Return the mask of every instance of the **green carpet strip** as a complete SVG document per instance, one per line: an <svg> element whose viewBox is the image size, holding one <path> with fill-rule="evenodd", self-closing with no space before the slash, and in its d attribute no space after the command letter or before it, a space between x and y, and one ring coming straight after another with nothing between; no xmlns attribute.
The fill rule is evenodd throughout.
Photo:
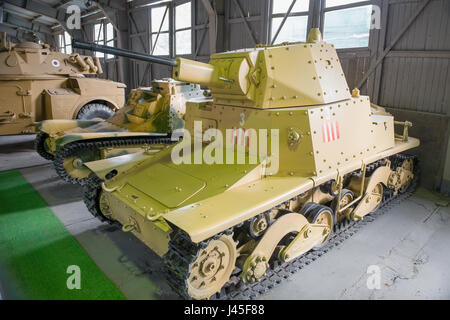
<svg viewBox="0 0 450 320"><path fill-rule="evenodd" d="M18 171L0 172L0 285L5 294L7 299L59 299L63 300L84 299L124 299L123 295L119 290L99 269L81 246L49 208L46 203ZM67 281L72 274L67 273L68 267L74 265L80 268L81 290L68 290Z"/></svg>

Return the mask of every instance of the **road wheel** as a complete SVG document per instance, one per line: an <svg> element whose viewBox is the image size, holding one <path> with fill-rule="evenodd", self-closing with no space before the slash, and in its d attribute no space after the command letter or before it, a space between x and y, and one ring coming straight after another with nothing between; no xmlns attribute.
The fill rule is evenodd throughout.
<svg viewBox="0 0 450 320"><path fill-rule="evenodd" d="M313 250L318 250L326 245L329 239L333 228L335 217L334 211L330 208L326 206L317 204L311 208L306 215L306 217L311 224L324 224L328 225L329 232L327 236L324 240L320 245L313 248Z"/></svg>
<svg viewBox="0 0 450 320"><path fill-rule="evenodd" d="M341 193L340 208L342 208L346 206L354 200L354 195L352 191L347 189L342 189ZM353 211L353 207L349 207L351 208L347 208L343 213L342 211L339 215L336 211L335 213L336 217L335 223L338 223L345 219L345 218L350 216L351 212ZM337 207L337 203L338 195L332 200L331 208L335 211Z"/></svg>

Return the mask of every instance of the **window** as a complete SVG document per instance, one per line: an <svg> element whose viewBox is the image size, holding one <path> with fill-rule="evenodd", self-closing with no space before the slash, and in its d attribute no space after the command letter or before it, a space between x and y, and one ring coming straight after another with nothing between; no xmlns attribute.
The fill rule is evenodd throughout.
<svg viewBox="0 0 450 320"><path fill-rule="evenodd" d="M152 54L157 55L170 55L169 36L169 6L167 5L165 6L155 7L151 9L151 32Z"/></svg>
<svg viewBox="0 0 450 320"><path fill-rule="evenodd" d="M157 55L169 56L178 55L186 55L192 53L192 24L191 1L186 2L179 4L181 0L177 4L171 3L154 7L151 8L151 32L152 54ZM169 27L169 17L174 17L174 27ZM170 44L172 38L174 42L172 48Z"/></svg>
<svg viewBox="0 0 450 320"><path fill-rule="evenodd" d="M192 53L191 42L192 33L191 12L191 2L186 3L175 7L175 49L176 55L190 54Z"/></svg>
<svg viewBox="0 0 450 320"><path fill-rule="evenodd" d="M361 5L361 0L326 0L326 5L324 11L324 40L334 44L338 48L344 48L367 47L369 44L369 39L372 9L372 5ZM344 4L346 8L339 8L339 6L343 6Z"/></svg>
<svg viewBox="0 0 450 320"><path fill-rule="evenodd" d="M94 42L97 44L101 45L105 45L114 47L115 38L115 34L113 25L110 23L103 22L94 25ZM95 55L100 58L105 58L105 54L100 52L96 52ZM106 58L107 59L111 59L115 57L114 55L108 54L107 53Z"/></svg>
<svg viewBox="0 0 450 320"><path fill-rule="evenodd" d="M309 8L310 0L297 0L294 5L292 0L273 0L272 3L271 28L271 44L277 43L305 41L307 36ZM286 14L291 6L292 7L287 18L282 26L281 25Z"/></svg>
<svg viewBox="0 0 450 320"><path fill-rule="evenodd" d="M357 3L362 1L364 0L325 0L326 2L326 7L332 7L345 5Z"/></svg>
<svg viewBox="0 0 450 320"><path fill-rule="evenodd" d="M58 47L60 52L68 54L71 54L72 52L71 37L69 33L65 32L62 34L58 35Z"/></svg>

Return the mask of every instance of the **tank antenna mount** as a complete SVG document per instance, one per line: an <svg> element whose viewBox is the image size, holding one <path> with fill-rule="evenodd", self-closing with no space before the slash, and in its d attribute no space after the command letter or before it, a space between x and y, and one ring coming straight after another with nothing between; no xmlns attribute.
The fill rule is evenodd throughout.
<svg viewBox="0 0 450 320"><path fill-rule="evenodd" d="M307 43L314 43L319 42L323 40L322 35L319 28L312 28L309 34L307 41Z"/></svg>

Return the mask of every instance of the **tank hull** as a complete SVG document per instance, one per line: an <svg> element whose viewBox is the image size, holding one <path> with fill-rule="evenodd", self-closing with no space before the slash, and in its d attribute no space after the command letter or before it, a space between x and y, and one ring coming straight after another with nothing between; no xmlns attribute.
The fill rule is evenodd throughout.
<svg viewBox="0 0 450 320"><path fill-rule="evenodd" d="M406 135L396 135L394 118L379 107L372 105L367 97L359 96L333 104L297 108L260 110L238 107L233 108L223 115L224 107L210 102L189 102L186 128L195 133L196 121L205 121L207 125L200 125L204 132L215 124L219 130L225 130L246 117L239 128L232 128L231 135L223 134L225 139L237 144L249 142L245 133L251 129L278 128L279 132L268 140L279 140L279 157L267 163L267 158L257 155L251 164L252 151L250 147L243 149L244 164L225 164L195 163L194 159L203 159L211 142L202 138L201 148L195 150L195 137L192 143L190 160L180 164L174 163L175 149L190 145L185 134L183 141L147 159L141 159L124 169L118 166L117 171L121 173L97 186L99 214L122 225L124 231L132 233L165 260L175 279L180 280L177 265L183 261L176 253L184 247L176 248L174 243L181 233L197 252L185 267L192 272L185 274L186 285L182 291L188 297L198 299L207 298L221 290L231 274L221 274L219 283L206 286L191 279L209 279L202 273L192 267L206 262L200 257L203 251L222 268L227 269L231 263L241 270L240 279L248 284L262 280L269 267L268 261L275 258L287 263L315 248L320 248L331 236L332 230L346 221L361 220L379 207L387 192L399 194L410 185L414 177L412 161L407 160L399 164L393 164L396 156L420 145L419 140ZM279 246L289 234L298 234L290 243ZM230 261L214 260L217 254L224 254ZM275 162L279 167L274 173L270 170ZM228 248L216 254L215 247ZM105 178L96 168L92 169L100 177ZM224 146L221 154L226 155L227 150ZM338 185L335 190L326 185ZM335 202L343 197L347 202Z"/></svg>
<svg viewBox="0 0 450 320"><path fill-rule="evenodd" d="M128 171L127 175L107 183L109 189L114 189L114 192L104 192L107 199L117 199L130 208L130 215L144 223L150 207L154 213L162 211L161 220L166 220L186 232L194 242L199 243L214 235L242 222L294 197L341 175L345 175L361 168L362 163L369 164L419 146L419 140L410 137L405 141L394 138L394 122L392 116L373 114L367 97L358 97L337 104L285 110L275 109L257 112L256 119L252 119L252 111L244 108L235 108L227 114L227 120L233 123L245 109L249 114L248 128L258 129L257 125L265 126L263 119L272 118L276 123L275 127L283 127L280 134L284 156L280 161L280 170L273 176L265 176L261 160L255 164L223 165L196 164L193 168L190 164L173 165L171 156L173 148L165 151L158 157L145 161ZM323 117L325 110L331 110L330 116L340 124L340 139L333 141L324 141L322 133ZM213 119L220 114L222 106L215 106L207 115L202 104L189 103L189 116L199 120L203 118ZM302 127L303 141L296 151L289 146L289 130L295 125ZM121 206L113 205L111 210L112 218L123 224L127 222L128 217L121 212ZM157 191L144 183L149 179L157 182ZM138 237L147 237L146 243L154 242L149 233ZM194 181L179 174L181 172L194 176ZM226 121L222 121L222 129L230 127ZM176 190L177 186L183 190L184 198ZM175 197L180 204L166 200ZM163 169L165 174L159 177ZM135 202L134 196L139 197Z"/></svg>

